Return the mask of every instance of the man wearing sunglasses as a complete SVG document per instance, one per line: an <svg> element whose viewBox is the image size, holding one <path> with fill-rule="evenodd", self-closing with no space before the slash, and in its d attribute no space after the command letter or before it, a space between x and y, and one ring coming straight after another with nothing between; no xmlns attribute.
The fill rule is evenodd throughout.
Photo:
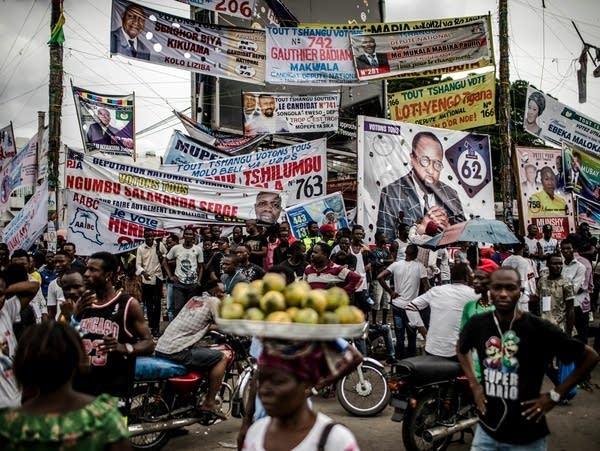
<svg viewBox="0 0 600 451"><path fill-rule="evenodd" d="M391 240L395 239L396 222L400 211L404 212L404 221L409 224L415 223L419 218L424 217L426 222L433 221L438 228L444 228L448 226L465 220L462 206L458 193L451 187L440 181L440 173L444 167L443 158L443 147L436 135L430 132L420 132L414 135L410 157L412 168L409 173L383 188L380 199L377 226L377 230L382 232Z"/></svg>

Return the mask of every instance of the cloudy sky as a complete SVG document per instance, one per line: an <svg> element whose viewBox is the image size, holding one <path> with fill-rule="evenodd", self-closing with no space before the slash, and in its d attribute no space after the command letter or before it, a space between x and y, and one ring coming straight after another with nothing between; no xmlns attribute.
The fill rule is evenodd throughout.
<svg viewBox="0 0 600 451"><path fill-rule="evenodd" d="M184 109L190 106L190 73L117 57L109 58L110 0L65 0L66 19L64 52L65 90L62 122L63 142L80 149L81 141L69 83L101 93L116 94L136 93L137 111L136 129L140 131L165 119L169 121L138 138L138 150L162 154L174 126L181 128L171 114L173 108ZM588 102L578 105L576 77L577 61L582 45L570 21L575 21L587 43L600 46L600 10L597 0L545 0L546 8L542 8L542 0L510 0L509 5L511 79L524 79L579 111L600 121L600 78L592 78L593 63L588 63ZM12 121L16 136L29 137L35 133L37 125L37 110L48 110L48 49L46 42L49 36L50 0L0 0L0 92L0 128ZM497 38L497 0L386 0L387 20L427 19L492 13L495 38ZM141 4L186 17L190 16L186 5L172 0L138 0ZM361 0L369 7L377 8L377 0ZM287 4L293 10L294 3L302 0L288 0Z"/></svg>

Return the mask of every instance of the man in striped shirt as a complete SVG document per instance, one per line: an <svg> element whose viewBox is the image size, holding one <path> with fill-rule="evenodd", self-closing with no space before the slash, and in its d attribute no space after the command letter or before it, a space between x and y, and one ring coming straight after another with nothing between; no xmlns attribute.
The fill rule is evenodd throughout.
<svg viewBox="0 0 600 451"><path fill-rule="evenodd" d="M362 281L362 276L355 272L343 266L333 263L329 258L331 250L329 246L323 242L319 242L314 245L311 257L311 263L305 268L303 279L308 282L312 289L326 289L333 286L338 286L343 288L351 297Z"/></svg>

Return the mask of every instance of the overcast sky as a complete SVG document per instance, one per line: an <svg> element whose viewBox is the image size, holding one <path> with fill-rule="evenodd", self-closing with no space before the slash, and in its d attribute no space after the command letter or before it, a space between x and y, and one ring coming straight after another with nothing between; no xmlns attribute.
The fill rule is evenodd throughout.
<svg viewBox="0 0 600 451"><path fill-rule="evenodd" d="M190 106L190 72L125 59L119 56L109 57L110 0L65 0L66 16L64 54L65 86L62 123L63 142L77 148L82 146L69 85L70 78L75 85L101 93L116 94L136 93L137 132L163 119L171 118L171 109L184 109ZM524 79L582 113L600 121L600 78L592 78L593 63L588 63L588 101L584 105L577 102L576 61L583 46L569 20L574 20L587 42L600 46L600 8L597 0L546 0L546 9L542 9L542 0L510 0L509 5L509 26L511 63L510 70L511 79ZM6 126L12 119L16 137L30 137L37 131L37 110L48 110L48 49L46 42L49 36L50 0L0 0L0 98L0 127ZM387 20L427 19L492 13L494 34L497 40L497 0L386 0ZM142 152L150 150L162 155L174 125L182 129L176 120L172 120L159 131L142 136L138 141L138 150ZM173 0L139 0L141 4L189 18L188 6ZM377 0L360 0L371 8L377 8ZM292 11L294 3L302 0L286 1Z"/></svg>

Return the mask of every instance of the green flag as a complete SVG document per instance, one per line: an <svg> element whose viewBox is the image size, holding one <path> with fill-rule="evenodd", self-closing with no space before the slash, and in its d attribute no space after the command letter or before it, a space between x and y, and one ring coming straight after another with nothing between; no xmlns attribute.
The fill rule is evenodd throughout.
<svg viewBox="0 0 600 451"><path fill-rule="evenodd" d="M47 44L57 44L61 45L64 43L65 39L63 30L63 26L65 22L65 18L62 12L59 18L52 30L50 38Z"/></svg>

